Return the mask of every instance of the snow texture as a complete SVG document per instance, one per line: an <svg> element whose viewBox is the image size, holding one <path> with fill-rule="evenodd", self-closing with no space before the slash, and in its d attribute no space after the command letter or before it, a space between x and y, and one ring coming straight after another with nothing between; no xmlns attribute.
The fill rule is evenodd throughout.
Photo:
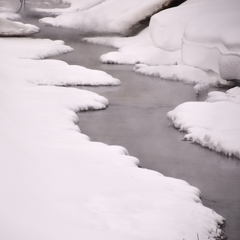
<svg viewBox="0 0 240 240"><path fill-rule="evenodd" d="M68 1L63 1L70 4L70 6L69 7L61 8L34 8L33 11L38 13L45 14L52 16L57 16L65 13L69 13L74 12L86 10L104 1L105 0L80 0L82 1L76 0L66 0Z"/></svg>
<svg viewBox="0 0 240 240"><path fill-rule="evenodd" d="M144 64L138 64L134 66L134 71L147 75L158 77L169 80L174 81L181 81L186 83L195 84L194 89L196 93L198 93L205 89L209 89L209 86L213 86L232 85L232 83L227 81L223 79L217 74L213 72L207 72L200 69L199 68L186 65L176 64L178 65L165 65L151 66Z"/></svg>
<svg viewBox="0 0 240 240"><path fill-rule="evenodd" d="M203 0L201 1L189 1L176 8L168 9L156 15L151 18L150 29L151 36L155 45L161 48L171 51L175 51L181 48L182 63L186 65L196 67L207 72L213 72L219 75L219 77L227 80L240 79L240 73L238 67L240 63L240 48L239 44L240 38L240 34L239 27L240 17L239 13L240 9L240 2L237 0L223 1L225 0L213 0L211 1Z"/></svg>
<svg viewBox="0 0 240 240"><path fill-rule="evenodd" d="M240 36L239 27L240 17L239 13L240 9L240 2L237 0L231 0L227 1L221 0L214 0L210 1L204 0L189 0L177 7L167 9L156 14L151 19L150 26L136 36L128 38L114 37L103 37L87 38L86 41L96 43L111 45L119 49L116 51L110 52L101 56L101 61L105 63L126 64L141 64L134 67L136 71L144 74L156 76L172 80L176 80L195 84L195 89L197 92L210 86L229 85L225 80L240 80L240 44Z"/></svg>
<svg viewBox="0 0 240 240"><path fill-rule="evenodd" d="M69 12L65 12L55 18L51 17L47 17L40 20L43 23L55 26L65 27L77 29L81 32L113 33L127 34L135 24L144 19L150 16L157 11L162 8L164 4L165 4L171 1L167 0L130 0L132 1L124 0L121 1L117 0L95 0L91 1L84 1L81 5L75 1L69 1L73 4ZM60 10L53 10L53 12L57 12Z"/></svg>
<svg viewBox="0 0 240 240"><path fill-rule="evenodd" d="M106 107L108 102L105 98L85 90L52 86L38 86L34 84L49 84L59 82L54 77L54 67L60 64L56 71L56 75L61 75L62 71L65 78L65 83L73 81L70 72L86 72L86 69L72 67L66 70L68 65L54 60L35 60L54 54L71 50L58 41L35 39L10 38L1 40L0 49L4 51L4 55L0 54L0 104L1 108L0 115L0 194L0 211L1 239L50 240L82 239L86 240L99 239L130 240L159 239L174 240L183 239L190 240L195 239L212 240L221 235L219 224L223 223L223 218L210 209L203 206L199 198L199 190L180 180L166 177L154 171L143 169L137 167L138 160L128 155L124 148L90 141L79 129L75 124L79 120L75 112L93 109L102 109ZM32 70L23 69L25 63ZM91 82L93 76L89 74ZM45 75L43 71L50 73Z"/></svg>
<svg viewBox="0 0 240 240"><path fill-rule="evenodd" d="M168 114L169 119L173 122L174 126L182 131L187 132L184 139L201 144L202 146L225 154L229 156L234 156L240 159L240 124L239 126L240 118L240 89L238 86L227 91L226 93L217 91L210 92L206 102L187 102L180 105L170 112Z"/></svg>
<svg viewBox="0 0 240 240"><path fill-rule="evenodd" d="M8 14L4 15L5 14L0 14L0 37L7 36L25 36L30 35L39 31L39 28L36 26L30 24L26 24L19 22L14 22L7 19L7 18L11 18L11 14L10 17Z"/></svg>

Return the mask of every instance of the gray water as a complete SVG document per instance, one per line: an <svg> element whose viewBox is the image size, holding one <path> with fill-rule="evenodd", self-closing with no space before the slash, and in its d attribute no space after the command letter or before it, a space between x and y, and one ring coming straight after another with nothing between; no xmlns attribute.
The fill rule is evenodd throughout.
<svg viewBox="0 0 240 240"><path fill-rule="evenodd" d="M109 87L81 87L98 93L108 98L110 102L109 107L103 111L95 111L78 113L80 130L89 136L92 141L100 141L108 144L119 145L126 147L130 154L139 158L141 167L155 170L172 177L183 179L187 181L201 190L203 203L217 212L226 218L226 225L225 229L227 237L231 240L240 240L240 160L229 158L194 144L182 140L183 134L172 127L166 117L166 113L171 110L179 104L188 101L197 101L202 100L206 97L206 93L196 97L192 86L177 82L166 81L162 79L154 78L141 75L135 73L131 70L131 66L121 65L109 65L101 64L98 60L100 55L113 49L108 47L93 45L81 42L81 37L76 31L59 29L44 26L40 25L41 29L40 33L35 35L35 37L56 39L61 39L74 48L74 52L69 53L53 58L63 60L71 64L77 64L96 69L104 70L122 81L121 86ZM32 18L27 20L33 23L37 24L36 20Z"/></svg>

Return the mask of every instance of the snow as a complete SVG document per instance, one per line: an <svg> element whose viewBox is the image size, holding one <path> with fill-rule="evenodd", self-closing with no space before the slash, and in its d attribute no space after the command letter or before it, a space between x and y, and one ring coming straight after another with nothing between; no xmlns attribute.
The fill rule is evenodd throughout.
<svg viewBox="0 0 240 240"><path fill-rule="evenodd" d="M185 139L201 144L202 146L225 154L229 156L234 156L240 159L240 128L239 124L240 120L240 87L235 87L225 92L227 93L216 91L210 92L206 102L189 102L181 104L172 111L168 113L168 116L171 120L176 128L186 132Z"/></svg>
<svg viewBox="0 0 240 240"><path fill-rule="evenodd" d="M20 15L19 14L7 11L5 11L1 12L2 10L0 7L0 16L1 20L3 17L3 19L16 20L20 19Z"/></svg>
<svg viewBox="0 0 240 240"><path fill-rule="evenodd" d="M212 240L222 235L218 225L223 223L223 218L210 209L203 206L199 197L200 193L198 189L181 180L166 177L154 171L138 168L138 160L128 155L126 149L118 146L111 146L96 142L91 142L87 136L81 133L76 124L78 120L76 112L90 110L105 109L108 103L107 99L92 92L78 89L53 86L37 86L55 84L100 84L105 81L115 83L117 80L102 72L90 70L77 66L72 66L58 60L39 60L53 55L67 52L73 50L61 41L54 41L46 39L16 38L0 38L0 80L0 144L1 148L0 165L0 209L1 239L48 240L83 239L87 240L98 239L132 240L157 239L175 240L180 239L191 239Z"/></svg>
<svg viewBox="0 0 240 240"><path fill-rule="evenodd" d="M1 63L2 67L2 74L7 75L11 79L18 75L21 80L21 76L26 81L41 85L88 85L119 85L120 81L117 79L102 71L88 69L84 67L75 65L70 65L62 61L49 59L38 61L41 59L59 54L66 53L72 51L72 48L64 44L64 42L60 40L39 39L23 38L0 38L0 45L1 57L5 59L5 61ZM8 66L14 66L14 71L9 71Z"/></svg>
<svg viewBox="0 0 240 240"><path fill-rule="evenodd" d="M240 2L237 0L223 1L225 0L214 0L210 1L204 0L189 0L179 6L164 10L152 16L149 27L137 35L132 37L125 38L117 37L104 37L86 38L88 42L110 45L119 49L108 53L101 56L100 60L104 63L125 64L137 64L134 68L135 71L148 75L152 75L171 80L181 81L194 84L196 92L211 86L228 85L227 80L240 80L240 75L239 64L240 48L239 43L240 39L239 24L240 20L239 16L240 6Z"/></svg>
<svg viewBox="0 0 240 240"><path fill-rule="evenodd" d="M174 81L180 81L191 84L195 84L194 89L196 93L200 93L202 90L207 89L211 86L220 86L225 85L225 86L229 85L229 86L233 83L228 82L223 79L217 74L213 72L207 72L200 69L199 68L190 66L178 64L174 65L163 65L151 66L144 64L136 64L134 67L134 71L138 72L139 73L156 77L163 79Z"/></svg>
<svg viewBox="0 0 240 240"><path fill-rule="evenodd" d="M154 46L150 37L148 27L135 36L131 37L91 37L85 38L82 40L92 43L112 46L118 48L118 51L114 51L104 54L99 59L104 63L124 64L128 64L145 63L151 65L169 64L176 64L177 60L180 56L179 52L168 52L158 48Z"/></svg>
<svg viewBox="0 0 240 240"><path fill-rule="evenodd" d="M6 14L7 15L1 14L0 15L0 36L23 36L30 35L39 31L39 28L33 25L29 24L24 24L20 22L14 22L7 19L13 17L13 16Z"/></svg>
<svg viewBox="0 0 240 240"><path fill-rule="evenodd" d="M102 71L97 70L93 70L83 67L76 65L70 65L62 61L56 60L24 60L18 61L10 59L9 61L8 59L2 64L3 68L3 72L8 71L7 65L14 66L14 73L12 73L12 77L17 76L24 76L24 79L30 83L42 85L56 85L60 86L75 85L90 85L94 86L105 85L119 85L120 81L117 79ZM11 72L7 74L11 75ZM36 76L36 71L38 73Z"/></svg>
<svg viewBox="0 0 240 240"><path fill-rule="evenodd" d="M170 0L130 0L132 1L124 0L120 1L116 0L104 0L100 1L93 1L87 2L89 1L83 1L83 6L79 8L79 2L77 5L75 0L73 2L73 6L76 10L64 13L54 18L52 17L47 17L40 20L41 22L49 25L61 27L65 27L77 29L82 33L88 32L107 33L115 33L126 34L130 31L132 27L140 21L150 16L157 11L163 7ZM90 3L93 5L88 7L90 8L86 8L86 3ZM55 10L52 12L56 12Z"/></svg>
<svg viewBox="0 0 240 240"><path fill-rule="evenodd" d="M59 8L36 8L36 6L33 10L34 12L46 14L53 16L57 16L66 13L73 12L86 10L104 1L105 0L80 0L82 1L76 0L68 0L63 2L71 4L70 5L69 7Z"/></svg>
<svg viewBox="0 0 240 240"><path fill-rule="evenodd" d="M72 51L73 49L69 46L64 45L64 42L60 40L56 40L54 41L47 39L42 39L20 38L0 38L1 56L10 57L38 59L40 59L63 53L66 53Z"/></svg>
<svg viewBox="0 0 240 240"><path fill-rule="evenodd" d="M240 37L239 26L240 16L239 18L240 2L236 0L231 0L227 2L223 0L215 0L211 1L203 0L201 1L190 1L178 7L167 10L155 15L151 18L150 29L151 36L155 45L161 48L171 51L178 49L181 49L182 63L186 65L196 67L207 72L213 72L219 75L219 77L226 80L239 79L240 74L236 68L239 64L239 55L240 51L239 44Z"/></svg>

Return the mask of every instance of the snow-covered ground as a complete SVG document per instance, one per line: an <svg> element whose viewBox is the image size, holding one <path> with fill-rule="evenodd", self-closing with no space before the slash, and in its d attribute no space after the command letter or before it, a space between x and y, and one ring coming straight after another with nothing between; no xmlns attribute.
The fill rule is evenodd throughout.
<svg viewBox="0 0 240 240"><path fill-rule="evenodd" d="M89 141L88 137L81 133L79 129L75 124L78 120L76 112L91 109L104 109L108 103L107 99L92 92L78 89L52 86L39 86L35 84L69 84L104 83L109 84L111 77L106 74L75 66L70 66L63 62L54 60L39 60L45 57L73 50L60 41L24 38L1 38L0 51L5 53L0 55L0 104L1 108L0 115L0 190L0 209L1 239L47 240L84 239L145 240L164 239L168 240L189 239L213 240L221 234L219 227L223 219L213 211L203 206L199 198L199 191L185 182L177 179L165 177L159 173L137 167L138 160L128 155L124 148L116 146L110 146L100 143ZM116 83L117 79L112 79L112 83Z"/></svg>
<svg viewBox="0 0 240 240"><path fill-rule="evenodd" d="M240 87L236 87L229 90L225 93L216 91L214 92L210 92L206 102L187 102L180 105L172 111L168 113L168 116L171 120L176 128L186 132L185 139L198 143L215 151L223 153L229 156L234 156L240 158L240 93Z"/></svg>
<svg viewBox="0 0 240 240"><path fill-rule="evenodd" d="M54 26L73 28L78 29L79 32L112 33L117 33L124 34L128 33L131 28L140 21L150 16L156 12L160 9L166 4L170 2L170 0L147 0L149 1L141 0L121 0L123 1L115 0L87 0L83 1L67 0L72 3L71 7L68 9L64 9L42 10L36 9L39 11L51 13L60 15L56 17L47 17L40 20L42 22Z"/></svg>

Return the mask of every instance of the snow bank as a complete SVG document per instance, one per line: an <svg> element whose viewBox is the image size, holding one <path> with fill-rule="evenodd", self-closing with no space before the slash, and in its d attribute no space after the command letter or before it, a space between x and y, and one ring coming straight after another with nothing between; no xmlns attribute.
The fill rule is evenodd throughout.
<svg viewBox="0 0 240 240"><path fill-rule="evenodd" d="M10 70L6 66L14 66L14 72L9 72L8 75L12 74L12 78L17 75L20 76L24 76L24 79L30 83L42 85L53 85L64 86L75 85L73 86L82 85L89 85L93 86L106 85L119 85L120 81L117 79L102 71L96 70L92 70L81 66L75 65L70 65L62 61L56 60L24 60L18 61L10 59L11 60L7 59L3 64L2 62L3 72ZM38 73L36 76L36 71Z"/></svg>
<svg viewBox="0 0 240 240"><path fill-rule="evenodd" d="M0 16L0 36L25 36L30 35L39 31L39 28L36 26L29 24L22 24L24 23L14 21L14 22L7 19L5 18L9 18L9 15L7 14L5 15Z"/></svg>
<svg viewBox="0 0 240 240"><path fill-rule="evenodd" d="M82 40L92 43L112 46L118 48L118 51L115 51L104 54L100 57L101 62L105 63L120 64L128 64L145 63L150 65L171 64L176 64L178 58L180 58L180 52L168 52L154 46L150 37L148 28L146 28L137 35L132 37L93 37L85 38Z"/></svg>
<svg viewBox="0 0 240 240"><path fill-rule="evenodd" d="M20 15L16 13L7 11L2 11L1 7L0 9L0 18L11 20L16 20L20 19Z"/></svg>
<svg viewBox="0 0 240 240"><path fill-rule="evenodd" d="M58 26L78 29L81 32L114 33L118 33L125 34L137 23L145 18L150 16L157 11L163 7L163 5L169 2L169 0L130 0L132 1L124 0L120 1L116 0L105 0L101 1L83 1L83 7L77 7L76 1L73 1L74 8L78 8L78 10L73 11L66 13L60 15L55 18L49 17L44 18L40 20L43 23L48 24L54 26ZM93 5L86 9L86 2Z"/></svg>
<svg viewBox="0 0 240 240"><path fill-rule="evenodd" d="M1 56L8 57L26 58L37 59L41 59L47 57L53 56L59 54L66 53L72 51L73 49L69 46L64 45L64 42L60 40L56 40L54 41L47 39L41 39L21 38L0 38Z"/></svg>
<svg viewBox="0 0 240 240"><path fill-rule="evenodd" d="M154 171L143 169L137 167L138 160L128 155L126 150L121 147L92 142L83 134L75 124L78 120L76 112L92 109L102 109L106 107L108 102L105 98L88 91L77 89L52 86L38 86L34 84L49 84L63 81L60 77L55 78L54 72L60 76L62 72L66 83L74 81L70 73L82 72L85 79L86 69L76 68L54 60L32 60L58 52L66 50L63 44L55 41L35 39L10 38L12 39L1 39L0 48L6 52L0 55L0 108L0 145L1 149L0 164L0 209L1 239L47 240L86 239L84 240L101 239L129 240L160 239L172 240L183 239L190 239L213 240L221 235L219 224L223 223L223 218L210 209L203 206L199 198L199 191L183 181L166 177ZM101 74L95 72L96 76ZM91 80L93 75L89 74Z"/></svg>
<svg viewBox="0 0 240 240"><path fill-rule="evenodd" d="M128 64L143 64L133 67L136 71L144 74L156 76L163 78L191 83L195 84L196 92L209 86L228 85L225 80L235 80L240 78L239 66L240 64L240 45L239 18L240 4L239 0L231 0L227 2L223 0L215 0L211 1L203 0L199 1L195 0L189 0L179 6L162 11L154 15L151 19L149 27L136 36L128 38L112 37L108 37L86 38L88 42L111 45L118 48L119 50L107 53L101 56L101 61L105 63Z"/></svg>
<svg viewBox="0 0 240 240"><path fill-rule="evenodd" d="M240 120L240 87L236 87L229 90L225 93L216 91L217 92L210 92L206 102L188 102L180 105L172 111L168 113L168 115L175 127L187 132L185 139L201 144L203 146L230 156L234 156L240 158L240 128L239 124Z"/></svg>
<svg viewBox="0 0 240 240"><path fill-rule="evenodd" d="M220 86L224 85L227 86L227 85L231 86L233 84L230 82L228 82L223 79L217 74L213 72L207 72L200 69L199 68L186 65L179 64L171 65L167 65L151 66L144 64L138 64L134 66L134 71L146 75L148 75L165 79L173 81L182 81L182 82L191 84L195 85L194 88L195 92L198 93L205 89L209 88L209 86ZM163 60L166 61L167 57ZM174 60L174 55L173 58Z"/></svg>
<svg viewBox="0 0 240 240"><path fill-rule="evenodd" d="M190 1L178 7L166 10L152 17L150 24L150 31L154 44L159 47L171 51L181 49L182 61L183 64L199 68L207 72L213 72L219 75L219 77L228 80L240 78L239 66L240 62L240 47L239 43L240 39L240 34L239 27L240 17L239 13L240 9L240 2L237 0L223 1L225 0L215 0L211 1L204 0L200 1Z"/></svg>
<svg viewBox="0 0 240 240"><path fill-rule="evenodd" d="M72 51L71 47L65 45L63 41L57 40L42 39L20 38L0 38L0 45L1 57L6 60L2 63L2 73L9 75L11 79L15 76L24 76L24 79L35 84L46 85L116 85L121 84L119 80L102 71L88 69L81 66L74 65L70 65L62 61L56 60L44 60L40 61L36 59L41 59L55 55ZM14 71L9 71L8 66L14 66ZM30 58L35 60L27 60Z"/></svg>

